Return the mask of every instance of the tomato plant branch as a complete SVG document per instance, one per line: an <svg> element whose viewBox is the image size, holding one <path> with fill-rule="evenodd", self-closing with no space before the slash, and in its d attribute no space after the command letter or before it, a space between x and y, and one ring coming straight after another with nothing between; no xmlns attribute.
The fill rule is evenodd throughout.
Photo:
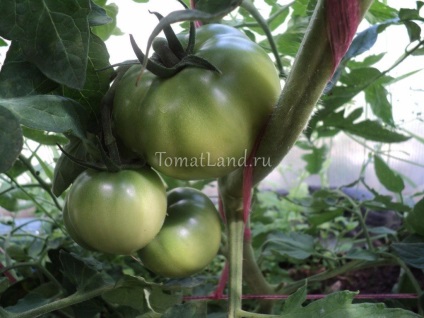
<svg viewBox="0 0 424 318"><path fill-rule="evenodd" d="M239 312L241 309L243 272L243 236L245 227L243 215L242 200L238 198L225 196L221 196L223 205L227 220L228 242L228 251L229 273L230 280L229 281L229 295L228 318L235 318L239 317Z"/></svg>
<svg viewBox="0 0 424 318"><path fill-rule="evenodd" d="M15 314L10 314L6 317L15 318L33 318L38 317L47 313L65 308L73 305L79 303L89 300L115 288L114 283L109 285L105 285L96 289L90 291L82 292L77 292L65 298L60 299L49 303L24 312Z"/></svg>

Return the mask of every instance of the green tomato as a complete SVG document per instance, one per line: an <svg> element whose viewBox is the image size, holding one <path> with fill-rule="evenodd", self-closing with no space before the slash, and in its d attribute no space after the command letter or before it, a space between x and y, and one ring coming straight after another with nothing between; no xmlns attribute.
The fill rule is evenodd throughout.
<svg viewBox="0 0 424 318"><path fill-rule="evenodd" d="M168 176L180 179L200 179L221 177L245 164L245 160L252 148L257 135L271 113L280 93L280 80L274 64L265 51L236 28L219 24L208 24L196 29L196 42L194 54L205 59L219 69L221 73L194 67L187 67L171 78L163 79L157 77L148 71L144 72L139 83L140 65L134 65L126 73L117 86L113 109L114 126L117 134L125 145L143 158L158 171ZM187 35L179 35L184 46L187 40Z"/></svg>
<svg viewBox="0 0 424 318"><path fill-rule="evenodd" d="M83 247L107 253L129 255L142 248L154 238L162 227L166 213L166 193L164 185L157 173L150 169L142 170L124 170L117 172L102 172L91 170L86 170L75 180L68 194L63 214L65 227L74 241Z"/></svg>
<svg viewBox="0 0 424 318"><path fill-rule="evenodd" d="M153 272L159 275L173 278L190 276L204 269L213 259L216 255L219 249L221 238L221 225L220 218L214 205L208 197L200 191L190 188L177 188L172 190L168 194L168 203L167 216L163 226L158 235L145 247L138 252L139 257L145 266Z"/></svg>

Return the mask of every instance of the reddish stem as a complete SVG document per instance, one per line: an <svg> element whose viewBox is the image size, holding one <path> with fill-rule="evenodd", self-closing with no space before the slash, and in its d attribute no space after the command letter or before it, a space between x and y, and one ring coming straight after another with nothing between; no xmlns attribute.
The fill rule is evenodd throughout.
<svg viewBox="0 0 424 318"><path fill-rule="evenodd" d="M325 7L326 5L327 31L333 57L333 74L349 47L355 34L360 21L360 0L326 0Z"/></svg>
<svg viewBox="0 0 424 318"><path fill-rule="evenodd" d="M11 283L12 284L17 282L16 278L13 275L13 274L6 270L6 271L3 272L4 266L0 261L0 271L1 273L2 271L4 276L8 279L9 283Z"/></svg>
<svg viewBox="0 0 424 318"><path fill-rule="evenodd" d="M223 271L222 271L218 285L215 290L210 297L213 299L220 300L218 299L223 299L224 295L224 291L226 287L228 281L229 275L229 264L227 260L226 262Z"/></svg>
<svg viewBox="0 0 424 318"><path fill-rule="evenodd" d="M196 28L197 28L201 26L202 26L202 22L197 20L195 21L194 22ZM195 9L195 2L197 1L193 0L190 0L190 7L193 9Z"/></svg>

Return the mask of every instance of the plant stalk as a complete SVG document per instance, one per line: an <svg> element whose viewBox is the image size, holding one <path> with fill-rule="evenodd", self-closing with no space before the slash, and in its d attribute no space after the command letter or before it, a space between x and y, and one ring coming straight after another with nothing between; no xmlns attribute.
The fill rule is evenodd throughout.
<svg viewBox="0 0 424 318"><path fill-rule="evenodd" d="M281 94L261 141L256 157L269 159L270 165L255 167L253 174L253 185L257 184L273 171L287 154L303 131L323 91L332 75L334 67L331 48L327 35L324 0L319 0L291 70ZM243 169L238 169L222 179L223 191L235 196L241 196ZM361 0L361 18L366 13L373 0Z"/></svg>
<svg viewBox="0 0 424 318"><path fill-rule="evenodd" d="M223 209L226 215L228 244L227 255L227 259L229 266L229 280L228 285L229 295L228 318L235 318L239 317L239 312L241 311L242 301L243 264L243 254L244 232L245 227L243 213L243 202L241 197L234 197L223 195L221 194Z"/></svg>

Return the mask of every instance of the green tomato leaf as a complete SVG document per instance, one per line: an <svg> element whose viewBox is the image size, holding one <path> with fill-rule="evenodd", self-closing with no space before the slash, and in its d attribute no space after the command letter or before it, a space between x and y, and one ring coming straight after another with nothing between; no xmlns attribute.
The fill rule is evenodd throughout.
<svg viewBox="0 0 424 318"><path fill-rule="evenodd" d="M284 233L276 233L268 235L266 242L262 245L262 255L277 255L286 256L302 260L307 258L314 253L314 238L310 235L298 233L290 233L289 235Z"/></svg>
<svg viewBox="0 0 424 318"><path fill-rule="evenodd" d="M112 35L123 35L123 33L117 26L117 16L119 9L117 5L113 3L106 5L103 10L104 10L107 15L109 22L106 24L104 23L93 28L93 33L99 37L104 41L105 41Z"/></svg>
<svg viewBox="0 0 424 318"><path fill-rule="evenodd" d="M90 262L89 261L79 257L77 255L68 253L61 249L60 254L60 261L62 265L63 274L68 278L71 283L75 285L78 291L88 291L92 290L108 285L114 285L114 282L107 276L100 271L98 264Z"/></svg>
<svg viewBox="0 0 424 318"><path fill-rule="evenodd" d="M19 300L15 305L4 308L8 311L6 312L16 313L20 313L42 306L47 304L51 302L56 299L59 293L60 292L55 284L51 282L49 282L39 286L32 290L24 297ZM1 317L5 317L2 314Z"/></svg>
<svg viewBox="0 0 424 318"><path fill-rule="evenodd" d="M404 261L409 265L414 267L420 269L424 270L424 243L393 243L391 246L397 255Z"/></svg>
<svg viewBox="0 0 424 318"><path fill-rule="evenodd" d="M0 47L5 46L7 46L7 42L5 42L1 37L0 40Z"/></svg>
<svg viewBox="0 0 424 318"><path fill-rule="evenodd" d="M112 68L100 71L99 70L106 68L110 66L109 59L109 54L104 42L98 37L93 34L90 38L90 43L86 76L87 76L87 80L81 90L74 89L64 86L57 90L57 94L73 99L82 105L90 114L98 115L100 110L99 108L101 100L109 88L110 80L113 72Z"/></svg>
<svg viewBox="0 0 424 318"><path fill-rule="evenodd" d="M45 94L51 92L58 84L49 79L32 63L27 61L26 57L24 55L20 46L17 42L13 42L9 48L2 68L0 74L0 97L7 98L19 97L38 94Z"/></svg>
<svg viewBox="0 0 424 318"><path fill-rule="evenodd" d="M379 118L385 123L391 126L394 126L394 122L392 112L392 106L387 97L388 93L386 89L381 85L375 83L365 89L365 98L371 107L371 109L375 115Z"/></svg>
<svg viewBox="0 0 424 318"><path fill-rule="evenodd" d="M87 17L90 11L90 2L86 0L71 0L67 1L49 0L38 1L10 0L0 1L0 11L2 15L0 22L0 35L6 39L19 41L27 60L33 63L48 77L59 83L78 89L82 88L86 80L85 76L87 64L87 57L89 41L89 26Z"/></svg>
<svg viewBox="0 0 424 318"><path fill-rule="evenodd" d="M117 304L123 306L128 306L139 311L139 312L143 312L147 310L147 304L143 296L145 295L145 289L149 287L149 284L145 281L143 279L125 275L117 283L119 287L112 290L102 295L103 299L112 304Z"/></svg>
<svg viewBox="0 0 424 318"><path fill-rule="evenodd" d="M289 296L284 303L283 312L287 314L296 310L301 307L305 300L306 300L307 292L307 286L305 283L305 285Z"/></svg>
<svg viewBox="0 0 424 318"><path fill-rule="evenodd" d="M81 106L74 101L60 96L50 95L38 95L33 96L5 99L0 99L0 105L10 110L18 119L21 124L29 128L48 131L58 133L70 133L82 139L85 139L86 114Z"/></svg>
<svg viewBox="0 0 424 318"><path fill-rule="evenodd" d="M88 16L89 25L92 26L99 26L107 24L112 22L113 21L111 17L109 17L104 7L106 1L102 1L102 3L98 3L101 1L91 1L91 10L89 15Z"/></svg>
<svg viewBox="0 0 424 318"><path fill-rule="evenodd" d="M307 154L302 155L302 159L306 162L306 169L308 173L313 174L317 174L320 172L327 157L328 149L325 144L322 147L318 148L316 147L312 148L312 152Z"/></svg>
<svg viewBox="0 0 424 318"><path fill-rule="evenodd" d="M397 193L402 192L405 186L402 177L398 173L391 169L383 159L379 156L375 155L374 158L374 166L376 175L380 182L384 187L390 191Z"/></svg>
<svg viewBox="0 0 424 318"><path fill-rule="evenodd" d="M6 108L0 106L0 173L6 172L8 170L13 166L22 149L23 145L23 139L22 130L19 121L13 113Z"/></svg>
<svg viewBox="0 0 424 318"><path fill-rule="evenodd" d="M420 40L421 36L421 27L416 23L412 21L403 21L404 24L407 30L409 36L410 42L412 42Z"/></svg>
<svg viewBox="0 0 424 318"><path fill-rule="evenodd" d="M380 122L371 120L365 120L354 124L350 124L343 126L337 127L347 132L357 136L365 138L371 141L390 143L401 142L408 141L410 137L401 134L389 129L382 126Z"/></svg>
<svg viewBox="0 0 424 318"><path fill-rule="evenodd" d="M322 299L314 301L304 307L300 307L296 309L292 309L287 313L283 310L282 317L287 318L309 317L312 318L336 318L345 317L354 318L373 317L396 318L417 318L421 316L412 312L401 309L393 308L386 308L384 304L380 303L367 303L351 304L356 294L356 293L348 291L343 291L331 294Z"/></svg>
<svg viewBox="0 0 424 318"><path fill-rule="evenodd" d="M178 295L172 294L164 293L162 288L158 287L154 287L149 291L148 296L148 303L150 308L155 312L162 313L164 312L171 307L178 304L181 304L182 300L182 297Z"/></svg>
<svg viewBox="0 0 424 318"><path fill-rule="evenodd" d="M398 17L398 11L395 9L387 5L382 2L376 1L374 1L372 5L368 11L365 16L366 20L372 25L377 24L375 23L383 22L387 20L394 19Z"/></svg>

